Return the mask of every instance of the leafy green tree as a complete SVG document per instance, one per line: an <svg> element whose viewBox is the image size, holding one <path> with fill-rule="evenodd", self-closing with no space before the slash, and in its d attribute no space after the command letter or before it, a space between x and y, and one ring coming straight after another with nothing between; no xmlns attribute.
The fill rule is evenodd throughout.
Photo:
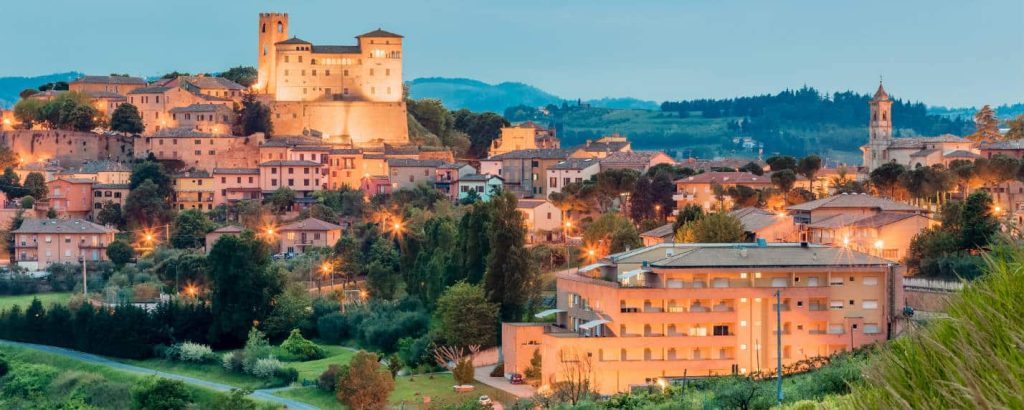
<svg viewBox="0 0 1024 410"><path fill-rule="evenodd" d="M401 288L402 278L399 272L399 256L391 240L384 237L378 237L373 243L367 259L367 273L366 284L371 296L384 299L394 299Z"/></svg>
<svg viewBox="0 0 1024 410"><path fill-rule="evenodd" d="M761 197L759 191L745 185L735 185L726 189L726 194L732 199L735 208L743 208L756 206L759 204Z"/></svg>
<svg viewBox="0 0 1024 410"><path fill-rule="evenodd" d="M773 185L786 196L792 189L797 179L795 172L791 169L787 168L779 171L773 171L770 178Z"/></svg>
<svg viewBox="0 0 1024 410"><path fill-rule="evenodd" d="M235 389L233 388L226 394L219 395L212 405L212 410L257 410L259 407L256 402L246 397L253 392L247 389Z"/></svg>
<svg viewBox="0 0 1024 410"><path fill-rule="evenodd" d="M159 188L157 192L161 197L166 198L170 196L173 191L173 182L171 178L164 169L163 165L157 162L148 160L137 164L133 169L129 181L129 187L133 190L139 187L145 180L150 180Z"/></svg>
<svg viewBox="0 0 1024 410"><path fill-rule="evenodd" d="M348 364L342 367L337 384L336 398L347 407L354 410L382 409L386 407L390 393L394 390L394 380L390 373L383 369L376 354L360 350L355 354Z"/></svg>
<svg viewBox="0 0 1024 410"><path fill-rule="evenodd" d="M181 249L188 249L199 248L203 246L205 242L205 236L209 231L213 229L213 224L200 210L190 209L178 213L174 220L171 231L170 243L173 247Z"/></svg>
<svg viewBox="0 0 1024 410"><path fill-rule="evenodd" d="M185 384L181 381L155 377L149 379L136 388L133 394L133 409L142 410L182 410L188 407L192 400L192 396Z"/></svg>
<svg viewBox="0 0 1024 410"><path fill-rule="evenodd" d="M20 228L24 221L24 209L20 209L15 212L8 228L2 233L5 238L7 251L9 255L15 255L15 236L12 232Z"/></svg>
<svg viewBox="0 0 1024 410"><path fill-rule="evenodd" d="M796 159L790 156L779 155L777 156L773 156L766 159L766 163L770 166L771 171L775 172L785 170L790 170L796 173L798 164Z"/></svg>
<svg viewBox="0 0 1024 410"><path fill-rule="evenodd" d="M46 213L46 218L51 219L56 219L58 216L57 210L53 208L49 208Z"/></svg>
<svg viewBox="0 0 1024 410"><path fill-rule="evenodd" d="M35 199L31 196L25 196L20 199L20 204L19 204L21 209L33 209L35 203Z"/></svg>
<svg viewBox="0 0 1024 410"><path fill-rule="evenodd" d="M258 74L256 68L251 66L238 66L230 68L226 71L219 74L218 77L226 78L227 79L245 87L250 87L256 82Z"/></svg>
<svg viewBox="0 0 1024 410"><path fill-rule="evenodd" d="M106 253L111 262L118 266L122 266L131 260L134 256L135 252L131 245L122 240L117 240L110 243L106 249Z"/></svg>
<svg viewBox="0 0 1024 410"><path fill-rule="evenodd" d="M590 224L583 230L583 240L586 244L603 247L609 253L616 253L624 251L628 249L635 249L642 245L637 229L631 222L617 213L606 213Z"/></svg>
<svg viewBox="0 0 1024 410"><path fill-rule="evenodd" d="M689 204L680 210L674 223L673 231L677 232L683 224L703 218L705 214L703 209L700 205L694 204Z"/></svg>
<svg viewBox="0 0 1024 410"><path fill-rule="evenodd" d="M813 193L815 177L822 167L822 159L816 155L810 155L800 159L797 165L796 172L807 178L810 184L810 188Z"/></svg>
<svg viewBox="0 0 1024 410"><path fill-rule="evenodd" d="M488 256L486 273L484 279L484 286L490 300L500 305L500 317L505 321L521 320L526 310L526 303L537 295L539 285L537 271L525 247L525 226L523 215L516 208L518 200L512 192L503 192L491 199L493 217L490 227L489 243L491 251Z"/></svg>
<svg viewBox="0 0 1024 410"><path fill-rule="evenodd" d="M268 136L272 135L273 131L273 127L270 108L257 100L255 94L249 92L244 95L242 101L241 111L237 117L238 119L237 129L244 135L248 136L258 132L261 132Z"/></svg>
<svg viewBox="0 0 1024 410"><path fill-rule="evenodd" d="M151 179L147 179L140 185L136 188L132 189L126 199L124 211L127 224L132 227L157 226L168 223L171 219L171 210L165 196L161 195L161 190Z"/></svg>
<svg viewBox="0 0 1024 410"><path fill-rule="evenodd" d="M485 204L476 204L460 219L457 240L458 271L462 274L467 282L474 284L482 282L487 266L487 262L490 251L490 226L492 218L489 206Z"/></svg>
<svg viewBox="0 0 1024 410"><path fill-rule="evenodd" d="M287 187L282 186L276 190L265 200L272 208L275 214L281 214L288 211L295 203L295 191Z"/></svg>
<svg viewBox="0 0 1024 410"><path fill-rule="evenodd" d="M84 132L92 130L96 127L99 113L96 109L89 105L82 104L74 107L66 116L62 113L62 121L64 124L64 128L76 131Z"/></svg>
<svg viewBox="0 0 1024 410"><path fill-rule="evenodd" d="M458 227L452 217L441 216L428 219L423 225L423 234L420 247L416 254L413 266L410 273L407 277L407 290L410 295L418 297L428 307L433 306L435 302L448 287L465 278L458 268L457 243Z"/></svg>
<svg viewBox="0 0 1024 410"><path fill-rule="evenodd" d="M901 175L906 172L906 168L901 164L893 162L888 162L871 171L869 178L870 182L881 193L888 193L889 198L896 198L897 191L900 187L899 183Z"/></svg>
<svg viewBox="0 0 1024 410"><path fill-rule="evenodd" d="M270 338L279 340L293 330L298 328L309 329L313 327L311 314L313 303L309 293L304 284L293 283L278 297L272 311L263 324L263 328Z"/></svg>
<svg viewBox="0 0 1024 410"><path fill-rule="evenodd" d="M39 123L44 121L42 114L42 108L46 103L40 100L34 99L23 99L15 104L14 111L15 118L27 127L31 127L34 123Z"/></svg>
<svg viewBox="0 0 1024 410"><path fill-rule="evenodd" d="M269 245L255 238L252 232L248 231L238 236L230 235L221 237L213 246L207 259L207 268L211 283L211 300L213 319L210 329L211 339L225 345L239 343L246 338L246 333L252 324L263 320L272 312L274 299L281 293L283 286L283 279L275 270L267 269L270 259Z"/></svg>
<svg viewBox="0 0 1024 410"><path fill-rule="evenodd" d="M19 94L19 98L22 99L26 99L30 97L39 93L39 91L35 89L29 88L30 89L25 89L20 92Z"/></svg>
<svg viewBox="0 0 1024 410"><path fill-rule="evenodd" d="M714 399L717 408L744 410L768 408L773 404L772 398L769 392L768 384L753 380L752 378L739 376L730 376L716 381Z"/></svg>
<svg viewBox="0 0 1024 410"><path fill-rule="evenodd" d="M408 100L407 105L409 113L424 127L433 134L439 137L443 137L449 132L453 125L454 119L451 112L446 108L440 100L434 99L421 99L419 100Z"/></svg>
<svg viewBox="0 0 1024 410"><path fill-rule="evenodd" d="M743 166L738 169L738 171L747 172L756 175L760 176L764 174L764 170L761 166L754 162L749 162Z"/></svg>
<svg viewBox="0 0 1024 410"><path fill-rule="evenodd" d="M103 225L107 225L120 227L124 227L125 223L121 207L121 205L108 200L104 202L101 209L97 214L97 222Z"/></svg>
<svg viewBox="0 0 1024 410"><path fill-rule="evenodd" d="M1005 135L1005 139L1010 140L1015 140L1024 139L1024 114L1020 114L1013 119L1011 119L1006 121L1008 131Z"/></svg>
<svg viewBox="0 0 1024 410"><path fill-rule="evenodd" d="M35 198L46 198L48 191L45 178L40 172L30 172L25 178L23 187L27 190L27 194Z"/></svg>
<svg viewBox="0 0 1024 410"><path fill-rule="evenodd" d="M991 196L986 191L977 191L969 195L964 205L962 216L962 225L960 243L962 249L978 249L988 246L998 230L999 222L993 215L993 204Z"/></svg>
<svg viewBox="0 0 1024 410"><path fill-rule="evenodd" d="M138 134L143 132L145 128L140 114L138 110L134 105L126 103L122 103L115 109L111 115L110 126L112 130L132 134Z"/></svg>
<svg viewBox="0 0 1024 410"><path fill-rule="evenodd" d="M651 219L654 214L654 205L651 178L642 175L636 182L633 190L629 198L630 202L629 211L630 216L635 224L647 219Z"/></svg>
<svg viewBox="0 0 1024 410"><path fill-rule="evenodd" d="M483 347L489 347L496 345L496 325L498 321L498 305L489 301L483 288L479 285L473 285L462 282L452 286L438 299L433 322L441 339L448 345L457 346L479 345Z"/></svg>
<svg viewBox="0 0 1024 410"><path fill-rule="evenodd" d="M695 221L689 223L689 234L692 240L686 242L707 243L732 243L747 242L748 239L743 226L739 219L725 212L715 212L707 215Z"/></svg>
<svg viewBox="0 0 1024 410"><path fill-rule="evenodd" d="M607 210L612 200L619 199L622 195L632 191L639 177L639 172L631 169L609 169L598 173L596 177L597 189L599 196L599 203L602 203L601 210Z"/></svg>

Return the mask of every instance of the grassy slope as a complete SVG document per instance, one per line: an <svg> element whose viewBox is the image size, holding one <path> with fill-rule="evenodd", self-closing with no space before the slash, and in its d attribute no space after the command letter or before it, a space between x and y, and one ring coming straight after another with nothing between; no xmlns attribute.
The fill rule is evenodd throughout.
<svg viewBox="0 0 1024 410"><path fill-rule="evenodd" d="M49 293L35 294L4 296L0 296L0 310L8 309L16 305L20 306L22 310L26 309L32 302L34 298L38 298L46 308L55 303L62 304L66 304L72 295L69 291L63 293Z"/></svg>
<svg viewBox="0 0 1024 410"><path fill-rule="evenodd" d="M109 381L117 383L124 383L132 386L136 385L146 378L145 376L97 365L89 364L76 360L48 353L4 345L0 349L16 367L18 362L50 365L62 371L76 371L94 374L98 375ZM185 385L193 394L196 402L200 408L209 408L211 404L221 393L208 389L190 385ZM273 409L274 405L264 404L263 409Z"/></svg>
<svg viewBox="0 0 1024 410"><path fill-rule="evenodd" d="M891 342L865 369L866 385L856 386L852 394L842 398L837 406L842 408L1024 408L1024 347L1024 267L1024 248L998 248L989 255L990 265L987 275L967 286L949 307L950 319L930 325L909 336Z"/></svg>
<svg viewBox="0 0 1024 410"><path fill-rule="evenodd" d="M414 405L422 403L424 396L430 396L432 405L461 403L467 400L474 400L483 395L488 395L494 398L503 397L503 393L477 382L475 391L464 393L454 393L451 388L455 383L450 373L434 374L432 379L426 375L408 376L399 376L396 381L395 388L390 397L390 402L394 405ZM323 409L340 409L344 408L331 393L322 391L316 388L297 388L276 393L276 395L315 405Z"/></svg>

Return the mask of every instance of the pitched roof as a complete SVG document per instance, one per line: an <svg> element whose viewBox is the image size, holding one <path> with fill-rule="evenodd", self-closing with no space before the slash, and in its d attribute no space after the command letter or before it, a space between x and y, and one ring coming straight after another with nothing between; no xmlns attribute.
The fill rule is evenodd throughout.
<svg viewBox="0 0 1024 410"><path fill-rule="evenodd" d="M671 223L666 224L640 234L641 237L645 237L664 238L674 234L674 225L675 224Z"/></svg>
<svg viewBox="0 0 1024 410"><path fill-rule="evenodd" d="M325 54L357 54L362 52L359 46L341 45L312 45L312 53Z"/></svg>
<svg viewBox="0 0 1024 410"><path fill-rule="evenodd" d="M923 149L918 151L911 154L910 156L913 157L926 157L933 154L941 152L939 149Z"/></svg>
<svg viewBox="0 0 1024 410"><path fill-rule="evenodd" d="M709 184L713 183L726 184L746 185L753 184L771 184L771 179L769 175L764 175L760 176L746 172L718 172L712 171L686 177L676 180L677 183L692 184Z"/></svg>
<svg viewBox="0 0 1024 410"><path fill-rule="evenodd" d="M293 36L292 38L281 41L274 43L276 45L290 45L309 44L313 44L309 42L298 38Z"/></svg>
<svg viewBox="0 0 1024 410"><path fill-rule="evenodd" d="M781 221L783 218L776 214L759 208L751 207L731 211L730 214L740 220L746 232L754 232L773 225Z"/></svg>
<svg viewBox="0 0 1024 410"><path fill-rule="evenodd" d="M357 38L362 37L393 37L402 38L403 36L383 30L379 27L378 29L356 36Z"/></svg>
<svg viewBox="0 0 1024 410"><path fill-rule="evenodd" d="M549 167L549 169L563 170L582 170L599 164L599 161L595 158L570 158Z"/></svg>
<svg viewBox="0 0 1024 410"><path fill-rule="evenodd" d="M863 194L840 194L825 198L790 206L787 209L791 211L811 211L819 209L852 208L868 208L877 209L881 211L916 212L925 212L924 209L911 205L902 203L879 197Z"/></svg>
<svg viewBox="0 0 1024 410"><path fill-rule="evenodd" d="M318 167L323 165L322 163L306 160L273 160L265 162L258 164L262 167L267 166L303 166L310 167L314 166Z"/></svg>
<svg viewBox="0 0 1024 410"><path fill-rule="evenodd" d="M171 127L167 128L163 128L154 133L152 137L157 138L212 138L216 137L225 138L225 137L232 138L245 138L243 137L238 137L228 134L216 134L201 132L192 128L184 127Z"/></svg>
<svg viewBox="0 0 1024 410"><path fill-rule="evenodd" d="M65 172L82 173L113 172L130 172L131 168L126 164L121 162L105 160L96 160L94 161L89 161L82 164L76 168L70 168Z"/></svg>
<svg viewBox="0 0 1024 410"><path fill-rule="evenodd" d="M82 93L91 98L98 99L107 99L122 100L126 98L122 95L117 93L108 91L88 90L83 90Z"/></svg>
<svg viewBox="0 0 1024 410"><path fill-rule="evenodd" d="M103 189L122 190L120 189L126 190L130 190L130 184L113 184L93 183L93 189Z"/></svg>
<svg viewBox="0 0 1024 410"><path fill-rule="evenodd" d="M471 182L485 182L490 180L496 178L500 180L504 180L500 176L488 174L470 174L459 177L460 182L464 181Z"/></svg>
<svg viewBox="0 0 1024 410"><path fill-rule="evenodd" d="M437 167L437 168L442 169L460 169L464 167L469 166L470 165L464 162L456 162L454 163L445 163L438 166Z"/></svg>
<svg viewBox="0 0 1024 410"><path fill-rule="evenodd" d="M787 243L761 247L755 246L722 246L718 244L698 244L675 255L650 263L655 267L678 268L741 267L787 267L872 266L880 267L890 265L890 261L877 257L848 249L809 244L805 246L795 243Z"/></svg>
<svg viewBox="0 0 1024 410"><path fill-rule="evenodd" d="M224 234L233 233L240 233L244 231L243 228L236 225L227 225L222 227L221 227L214 230L210 233L220 233Z"/></svg>
<svg viewBox="0 0 1024 410"><path fill-rule="evenodd" d="M530 209L538 207L545 204L550 202L543 199L519 199L517 202L517 208Z"/></svg>
<svg viewBox="0 0 1024 410"><path fill-rule="evenodd" d="M940 136L930 137L912 137L894 138L890 144L890 148L924 149L926 144L933 143L968 143L972 142L964 138L949 134L945 134Z"/></svg>
<svg viewBox="0 0 1024 410"><path fill-rule="evenodd" d="M917 214L903 213L882 212L877 214L860 219L850 224L850 226L857 227L872 228L876 228L892 224L909 218L918 217L926 218L925 216Z"/></svg>
<svg viewBox="0 0 1024 410"><path fill-rule="evenodd" d="M303 220L294 222L283 226L278 229L280 231L297 231L301 230L310 231L318 231L341 230L341 226L314 218L308 218Z"/></svg>
<svg viewBox="0 0 1024 410"><path fill-rule="evenodd" d="M414 145L398 145L384 144L383 151L385 155L414 155L419 153L419 148Z"/></svg>
<svg viewBox="0 0 1024 410"><path fill-rule="evenodd" d="M221 77L209 76L194 76L184 77L182 80L200 89L217 89L240 90L244 90L245 87L226 78Z"/></svg>
<svg viewBox="0 0 1024 410"><path fill-rule="evenodd" d="M994 150L998 149L1013 150L1013 149L1017 150L1024 149L1024 139L1016 139L1012 140L1008 140L1000 141L984 144L981 147L981 149L990 149Z"/></svg>
<svg viewBox="0 0 1024 410"><path fill-rule="evenodd" d="M949 158L981 158L981 155L975 153L970 151L962 150L955 150L944 155L944 157Z"/></svg>
<svg viewBox="0 0 1024 410"><path fill-rule="evenodd" d="M118 84L141 85L145 85L146 83L144 79L136 77L112 76L99 76L85 75L72 81L72 83L83 83L106 84Z"/></svg>
<svg viewBox="0 0 1024 410"><path fill-rule="evenodd" d="M230 109L220 104L193 104L188 106L180 107L175 107L170 110L171 113L187 113L200 112L223 111L229 111Z"/></svg>
<svg viewBox="0 0 1024 410"><path fill-rule="evenodd" d="M631 143L627 141L610 141L606 142L593 142L578 147L577 150L583 150L587 152L617 152L630 145Z"/></svg>
<svg viewBox="0 0 1024 410"><path fill-rule="evenodd" d="M163 93L171 89L173 87L161 86L151 86L145 87L138 88L127 93L129 94L156 94Z"/></svg>
<svg viewBox="0 0 1024 410"><path fill-rule="evenodd" d="M116 230L87 221L80 219L25 219L20 228L14 231L16 233L75 233L113 233L117 232Z"/></svg>
<svg viewBox="0 0 1024 410"><path fill-rule="evenodd" d="M436 168L446 164L445 162L440 160L425 160L402 158L389 158L387 161L389 167L427 167Z"/></svg>
<svg viewBox="0 0 1024 410"><path fill-rule="evenodd" d="M96 182L92 179L84 178L62 177L59 177L49 182L51 183L58 181L64 181L75 184L87 184L91 185Z"/></svg>
<svg viewBox="0 0 1024 410"><path fill-rule="evenodd" d="M512 151L490 157L488 160L521 159L565 159L569 157L570 153L569 151L560 149L528 149L526 150L520 150Z"/></svg>
<svg viewBox="0 0 1024 410"><path fill-rule="evenodd" d="M667 155L659 151L631 151L627 152L615 151L617 152L612 152L606 157L600 160L603 166L618 165L647 166L657 156L661 155L667 157Z"/></svg>
<svg viewBox="0 0 1024 410"><path fill-rule="evenodd" d="M259 174L259 168L216 168L213 170L213 174L242 174L246 175L253 174Z"/></svg>

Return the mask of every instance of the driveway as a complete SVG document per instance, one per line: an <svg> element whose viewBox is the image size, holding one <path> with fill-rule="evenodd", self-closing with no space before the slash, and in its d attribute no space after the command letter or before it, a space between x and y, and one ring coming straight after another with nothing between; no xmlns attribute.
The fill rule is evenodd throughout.
<svg viewBox="0 0 1024 410"><path fill-rule="evenodd" d="M495 365L491 365L474 368L474 377L476 381L506 392L520 398L530 398L534 396L536 391L533 387L527 384L513 385L508 380L503 377L494 377L490 376L491 371L494 369Z"/></svg>
<svg viewBox="0 0 1024 410"><path fill-rule="evenodd" d="M89 363L145 375L154 375L168 379L177 380L193 385L224 392L230 391L236 387L181 375L154 370L122 363L104 357L63 348L51 346L0 340L0 345L9 345L54 354ZM254 391L249 396L255 399L262 400L285 406L289 409L302 410L318 410L317 407L304 403L272 395L272 393L285 388L263 389Z"/></svg>

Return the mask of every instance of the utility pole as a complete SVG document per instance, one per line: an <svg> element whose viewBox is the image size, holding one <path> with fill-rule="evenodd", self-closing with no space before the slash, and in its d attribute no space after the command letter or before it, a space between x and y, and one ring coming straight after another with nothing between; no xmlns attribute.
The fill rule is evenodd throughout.
<svg viewBox="0 0 1024 410"><path fill-rule="evenodd" d="M86 259L84 255L82 257L82 265L83 287L83 297L88 304L88 299L87 292L88 294L87 278L86 263Z"/></svg>
<svg viewBox="0 0 1024 410"><path fill-rule="evenodd" d="M776 308L777 330L776 334L777 338L777 399L781 407L783 399L782 380L782 349L781 306L781 289L777 289L775 293L776 299Z"/></svg>

